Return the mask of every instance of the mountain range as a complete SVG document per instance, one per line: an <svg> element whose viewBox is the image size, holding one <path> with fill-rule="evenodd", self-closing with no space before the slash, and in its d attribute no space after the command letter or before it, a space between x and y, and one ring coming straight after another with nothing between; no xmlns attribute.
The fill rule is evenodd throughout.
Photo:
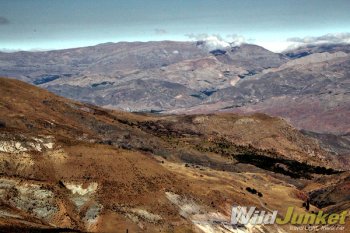
<svg viewBox="0 0 350 233"><path fill-rule="evenodd" d="M107 43L89 47L43 52L28 52L0 53L0 75L21 80L46 89L61 96L111 109L133 112L148 112L170 114L194 114L222 112L233 112L247 114L259 112L283 118L297 128L321 141L329 151L346 157L350 154L349 149L350 101L349 92L350 46L345 44L317 45L300 48L281 53L274 53L256 45L246 44L208 50L207 41L187 42L159 41L161 42L135 42Z"/></svg>

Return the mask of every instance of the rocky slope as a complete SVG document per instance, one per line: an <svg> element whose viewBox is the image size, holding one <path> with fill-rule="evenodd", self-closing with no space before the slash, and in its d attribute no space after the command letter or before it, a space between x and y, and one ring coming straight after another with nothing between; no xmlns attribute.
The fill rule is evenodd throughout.
<svg viewBox="0 0 350 233"><path fill-rule="evenodd" d="M311 131L322 133L345 134L349 132L349 124L347 115L350 113L349 80L349 65L350 59L349 55L343 52L332 53L324 53L314 54L294 60L288 62L277 68L267 69L260 73L248 78L243 79L234 86L221 89L211 95L209 99L202 104L191 108L174 110L170 111L171 113L180 112L211 112L220 110L227 111L250 113L251 112L262 112L277 116L283 117L291 122L294 126Z"/></svg>
<svg viewBox="0 0 350 233"><path fill-rule="evenodd" d="M89 231L94 232L204 232L288 232L288 226L278 226L228 225L232 205L256 206L262 210L278 209L283 214L289 206L295 206L297 212L305 212L303 205L309 194L313 201L310 209L341 210L348 208L349 197L332 192L332 187L336 185L346 193L350 190L347 182L349 174L336 157L321 148L317 141L303 134L287 124L284 120L260 114L241 116L235 114L160 116L127 113L102 109L91 105L79 103L56 96L46 91L18 81L0 78L0 232L32 232L45 230L49 232ZM332 198L327 200L319 190L327 190ZM248 192L253 188L260 192L261 196ZM343 205L333 204L339 200Z"/></svg>

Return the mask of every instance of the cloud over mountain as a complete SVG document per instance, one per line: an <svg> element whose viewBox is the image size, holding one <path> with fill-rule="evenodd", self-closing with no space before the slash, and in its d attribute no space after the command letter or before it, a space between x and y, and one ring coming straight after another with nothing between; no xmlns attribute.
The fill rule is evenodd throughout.
<svg viewBox="0 0 350 233"><path fill-rule="evenodd" d="M236 34L231 34L226 36L230 42L232 44L230 45L237 46L238 46L244 43L246 43L246 38L243 36Z"/></svg>
<svg viewBox="0 0 350 233"><path fill-rule="evenodd" d="M185 35L189 38L193 40L199 41L203 41L205 42L204 46L209 50L219 49L223 49L230 46L230 44L226 41L219 35L212 34L212 35L204 33L200 34L194 34L192 33Z"/></svg>
<svg viewBox="0 0 350 233"><path fill-rule="evenodd" d="M302 38L298 37L289 38L287 41L296 43L300 45L315 44L345 44L350 43L350 33L336 33L334 34L330 33L325 35L317 37L306 37Z"/></svg>
<svg viewBox="0 0 350 233"><path fill-rule="evenodd" d="M199 41L203 41L205 42L204 47L209 50L222 49L224 49L231 46L231 45L236 46L238 46L245 42L245 38L236 34L229 35L225 36L229 39L226 40L221 36L217 34L206 34L208 33L194 34L193 33L185 35L189 38L193 40Z"/></svg>

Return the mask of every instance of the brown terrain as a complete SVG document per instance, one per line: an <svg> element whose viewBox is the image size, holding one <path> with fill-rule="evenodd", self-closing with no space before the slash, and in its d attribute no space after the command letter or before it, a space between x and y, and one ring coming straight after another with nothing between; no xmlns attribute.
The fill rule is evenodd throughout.
<svg viewBox="0 0 350 233"><path fill-rule="evenodd" d="M303 206L308 198L311 204L310 211L339 212L350 209L350 174L345 160L328 150L315 139L289 125L285 120L257 113L247 116L230 113L190 115L156 115L144 113L130 113L104 109L88 104L80 103L57 96L47 91L16 80L0 78L0 232L215 232L289 232L289 226L267 225L263 226L243 225L232 226L228 224L232 205L253 206L266 211L277 210L283 215L289 206L294 206L299 213L308 212ZM350 227L348 220L345 227Z"/></svg>

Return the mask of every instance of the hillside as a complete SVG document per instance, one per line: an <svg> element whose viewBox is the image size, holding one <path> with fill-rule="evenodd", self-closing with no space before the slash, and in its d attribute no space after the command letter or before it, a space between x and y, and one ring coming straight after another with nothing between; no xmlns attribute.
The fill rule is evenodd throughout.
<svg viewBox="0 0 350 233"><path fill-rule="evenodd" d="M312 197L311 209L338 210L348 209L349 198L334 191L333 187L341 187L342 193L349 193L347 167L337 157L322 149L317 141L303 134L281 119L259 114L244 116L230 113L203 115L165 115L139 114L108 110L59 97L45 90L15 80L0 78L0 205L0 231L34 232L45 229L58 232L81 231L106 232L148 232L162 231L169 232L205 232L218 231L229 232L248 231L279 232L288 231L288 226L265 226L257 228L251 225L228 226L223 223L229 221L232 205L257 206L261 210L277 209L283 214L289 206L296 206L296 211L305 212L303 205L308 196ZM320 190L324 190L332 196L331 202L322 202L324 195ZM262 195L251 194L246 188L257 189Z"/></svg>

